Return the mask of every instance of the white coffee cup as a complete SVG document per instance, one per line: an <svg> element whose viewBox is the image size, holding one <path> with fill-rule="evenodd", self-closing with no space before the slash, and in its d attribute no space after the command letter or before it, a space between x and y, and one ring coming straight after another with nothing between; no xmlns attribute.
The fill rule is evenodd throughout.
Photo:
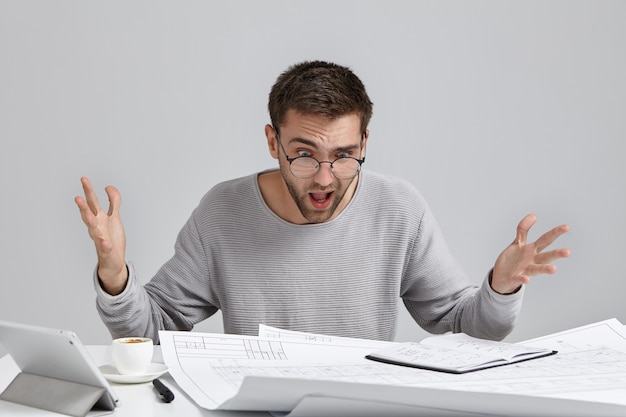
<svg viewBox="0 0 626 417"><path fill-rule="evenodd" d="M153 353L153 343L152 339L144 337L126 337L113 340L111 352L113 363L120 374L127 375L141 375L146 373L152 361Z"/></svg>

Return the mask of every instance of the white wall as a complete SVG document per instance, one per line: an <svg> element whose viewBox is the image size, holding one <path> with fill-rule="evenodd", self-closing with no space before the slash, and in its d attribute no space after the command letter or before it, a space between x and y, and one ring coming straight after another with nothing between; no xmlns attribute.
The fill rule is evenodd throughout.
<svg viewBox="0 0 626 417"><path fill-rule="evenodd" d="M572 230L560 243L572 249L571 259L560 261L557 275L537 277L529 286L519 323L510 340L520 340L612 317L626 323L624 256L626 252L626 211L624 154L626 94L625 1L275 1L58 1L0 0L0 319L74 329L86 343L107 343L110 339L95 310L91 277L96 255L72 198L81 192L79 177L89 176L105 200L104 185L116 184L124 197L122 212L128 239L128 255L146 282L171 255L176 233L204 193L217 182L276 165L266 150L263 128L268 121L266 97L277 75L291 64L308 59L331 60L352 67L364 81L375 104L366 167L409 178L427 197L458 259L477 283L481 281L500 251L514 239L517 222L530 211L540 216L531 238L557 224L568 222ZM404 314L397 339L419 339L424 335ZM221 331L221 317L213 317L198 327L203 331Z"/></svg>

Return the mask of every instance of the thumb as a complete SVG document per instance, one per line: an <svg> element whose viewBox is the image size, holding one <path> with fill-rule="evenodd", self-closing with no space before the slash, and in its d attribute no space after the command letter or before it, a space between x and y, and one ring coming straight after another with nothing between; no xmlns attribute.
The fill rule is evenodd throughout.
<svg viewBox="0 0 626 417"><path fill-rule="evenodd" d="M109 200L109 207L108 214L109 216L114 215L119 217L119 211L121 204L121 195L119 191L115 186L111 186L104 187Z"/></svg>
<svg viewBox="0 0 626 417"><path fill-rule="evenodd" d="M535 223L537 220L537 216L533 214L528 214L521 220L517 227L517 232L515 240L513 243L519 245L526 245L529 230Z"/></svg>

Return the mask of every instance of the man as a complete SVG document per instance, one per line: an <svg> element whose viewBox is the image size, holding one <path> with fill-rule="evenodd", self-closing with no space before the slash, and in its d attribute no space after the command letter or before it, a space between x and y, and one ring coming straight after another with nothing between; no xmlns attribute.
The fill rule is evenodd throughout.
<svg viewBox="0 0 626 417"><path fill-rule="evenodd" d="M554 260L569 256L569 249L543 250L568 229L567 225L556 227L531 244L526 242L528 231L537 218L530 214L518 224L516 240L503 251L481 286L472 286L447 248L437 223L419 192L403 180L362 170L369 136L368 124L372 114L372 104L360 79L347 68L335 64L317 61L295 65L279 76L269 95L270 124L264 128L269 151L280 167L218 184L205 195L177 237L174 255L145 286L139 285L134 269L125 260L125 236L119 214L121 198L117 188L108 186L109 210L104 212L88 179L81 179L85 195L75 199L98 254L96 285L98 310L113 336L144 335L158 340L158 329L189 330L221 308L226 333L256 334L259 323L290 329L354 337L393 340L397 318L397 300L399 296L418 325L433 333L464 332L481 338L502 339L512 330L523 297L523 287L533 275L555 272Z"/></svg>

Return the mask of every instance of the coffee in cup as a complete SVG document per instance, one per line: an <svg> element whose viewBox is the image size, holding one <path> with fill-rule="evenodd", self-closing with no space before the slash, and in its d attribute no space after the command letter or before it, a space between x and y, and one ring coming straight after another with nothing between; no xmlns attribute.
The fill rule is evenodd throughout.
<svg viewBox="0 0 626 417"><path fill-rule="evenodd" d="M141 337L125 337L113 340L112 345L112 351L111 351L113 363L120 374L127 375L141 375L146 373L153 357L153 342L151 338Z"/></svg>

